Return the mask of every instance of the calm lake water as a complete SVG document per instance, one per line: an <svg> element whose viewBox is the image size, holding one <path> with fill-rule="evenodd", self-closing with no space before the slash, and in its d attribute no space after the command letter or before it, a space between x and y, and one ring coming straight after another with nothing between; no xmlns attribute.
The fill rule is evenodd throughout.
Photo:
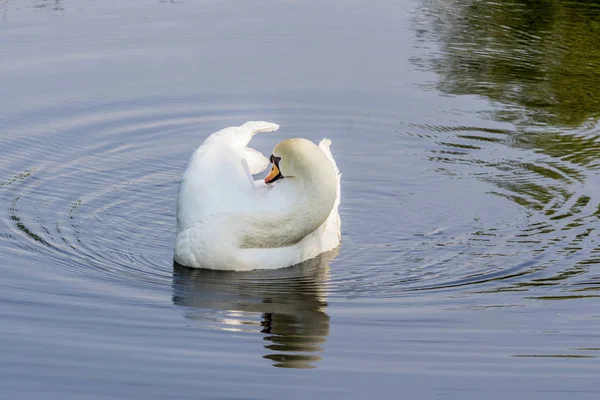
<svg viewBox="0 0 600 400"><path fill-rule="evenodd" d="M204 398L225 399L389 398L422 399L597 399L600 392L600 39L600 7L591 1L509 0L503 2L434 0L378 1L356 0L160 1L156 0L90 1L3 0L0 6L0 397L10 399ZM342 176L343 245L336 251L296 267L268 272L230 273L191 270L173 265L176 192L189 156L210 132L255 118L281 124L280 132L256 136L252 145L268 155L277 142L288 137L330 138Z"/></svg>

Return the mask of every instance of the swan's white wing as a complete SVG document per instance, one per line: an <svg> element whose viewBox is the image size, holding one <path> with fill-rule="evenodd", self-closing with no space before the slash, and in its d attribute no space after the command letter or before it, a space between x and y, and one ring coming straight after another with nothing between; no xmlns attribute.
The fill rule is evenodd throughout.
<svg viewBox="0 0 600 400"><path fill-rule="evenodd" d="M272 132L279 129L279 125L273 123L262 121L249 121L238 127L231 127L223 129L215 133L211 136L231 145L232 149L236 155L242 159L242 166L245 170L245 174L252 187L257 188L253 181L252 175L257 174L264 171L269 164L269 159L261 153L253 148L247 147L250 141L255 134L263 132Z"/></svg>
<svg viewBox="0 0 600 400"><path fill-rule="evenodd" d="M212 139L217 139L217 138L226 142L233 148L241 151L245 149L254 135L258 133L269 132L273 132L279 129L279 125L273 123L262 121L249 121L240 126L225 128L212 134L207 140Z"/></svg>
<svg viewBox="0 0 600 400"><path fill-rule="evenodd" d="M245 249L238 247L238 243L233 242L237 226L222 226L232 220L220 214L240 215L240 211L272 210L290 205L301 195L303 188L302 184L293 179L284 179L272 185L266 185L261 181L253 182L251 173L265 168L268 163L263 155L246 147L255 133L276 130L279 126L265 122L249 122L239 127L227 128L213 134L195 151L182 178L178 202L178 233L176 243L175 260L189 266L231 269L277 268L294 264L314 257L323 252L338 247L340 240L340 220L338 212L340 197L340 175L338 171L337 199L329 217L319 228L291 247ZM337 166L329 148L331 142L325 138L319 145L337 172Z"/></svg>
<svg viewBox="0 0 600 400"><path fill-rule="evenodd" d="M240 126L226 128L212 134L193 153L181 180L178 199L178 229L182 230L200 221L209 215L222 212L243 211L249 211L261 206L258 200L258 193L251 175L265 169L268 164L268 159L258 151L246 147L252 137L259 132L272 132L280 127L276 124L260 121L250 121Z"/></svg>

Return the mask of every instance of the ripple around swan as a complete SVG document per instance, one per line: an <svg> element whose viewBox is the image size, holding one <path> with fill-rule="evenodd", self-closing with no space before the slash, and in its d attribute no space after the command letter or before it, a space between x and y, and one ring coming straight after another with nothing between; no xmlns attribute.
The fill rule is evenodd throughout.
<svg viewBox="0 0 600 400"><path fill-rule="evenodd" d="M317 278L305 269L253 274L251 279L224 279L231 288L261 286L266 296L273 290L288 290L290 284L299 291L323 293L329 297L401 297L420 290L464 291L531 290L541 285L558 285L568 277L570 283L599 257L592 223L597 220L600 198L595 191L595 176L587 167L554 154L541 155L539 149L522 151L517 134L502 130L403 123L391 115L368 115L350 110L296 105L284 109L265 103L255 106L224 107L183 99L134 100L91 106L55 105L63 111L69 109L69 120L49 110L34 124L25 124L27 113L21 115L22 128L34 133L45 146L30 146L30 141L11 137L7 160L12 175L4 178L2 196L8 207L4 236L12 241L11 251L38 254L55 260L47 274L75 279L84 286L104 283L106 290L122 285L143 290L171 286L179 273L171 268L177 182L193 147L200 143L205 134L231 123L261 116L283 123L277 138L306 134L314 141L325 135L333 137L333 150L343 171L342 215L344 239L339 256L330 261L331 272ZM355 146L365 131L401 150L366 159L363 154L377 154L380 145L375 141ZM256 138L253 145L267 153L276 139L265 134ZM467 179L481 182L473 201L460 182ZM508 155L499 160L496 149L501 146ZM203 280L222 276L203 274ZM293 275L301 271L303 281ZM54 139L45 143L46 134Z"/></svg>
<svg viewBox="0 0 600 400"><path fill-rule="evenodd" d="M588 2L367 1L165 2L63 2L59 0L10 0L0 3L0 77L0 206L2 390L9 397L178 397L279 398L283 397L348 398L403 393L415 398L474 397L486 390L500 398L509 389L513 397L546 398L568 392L592 399L597 392L600 275L598 154L600 137L596 34L599 8ZM229 272L194 270L172 264L178 181L190 154L209 132L252 119L279 122L281 131L255 137L252 146L266 153L282 138L301 136L314 140L328 136L343 175L341 211L343 238L341 248L300 265L273 271ZM274 370L270 367L320 369L316 372Z"/></svg>

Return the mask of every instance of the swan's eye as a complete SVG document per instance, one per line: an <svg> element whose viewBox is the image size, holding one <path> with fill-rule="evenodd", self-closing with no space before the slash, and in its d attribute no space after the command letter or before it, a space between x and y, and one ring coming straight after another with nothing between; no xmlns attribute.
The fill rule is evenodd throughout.
<svg viewBox="0 0 600 400"><path fill-rule="evenodd" d="M279 162L281 158L282 157L277 157L273 155L271 155L270 158L270 162L278 167L279 167Z"/></svg>

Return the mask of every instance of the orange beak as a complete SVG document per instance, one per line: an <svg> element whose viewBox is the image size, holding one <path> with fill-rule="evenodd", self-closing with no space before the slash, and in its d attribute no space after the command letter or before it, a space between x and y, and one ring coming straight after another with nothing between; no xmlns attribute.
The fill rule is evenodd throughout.
<svg viewBox="0 0 600 400"><path fill-rule="evenodd" d="M271 183L283 177L280 172L278 168L274 163L270 172L267 176L264 181L267 184Z"/></svg>

